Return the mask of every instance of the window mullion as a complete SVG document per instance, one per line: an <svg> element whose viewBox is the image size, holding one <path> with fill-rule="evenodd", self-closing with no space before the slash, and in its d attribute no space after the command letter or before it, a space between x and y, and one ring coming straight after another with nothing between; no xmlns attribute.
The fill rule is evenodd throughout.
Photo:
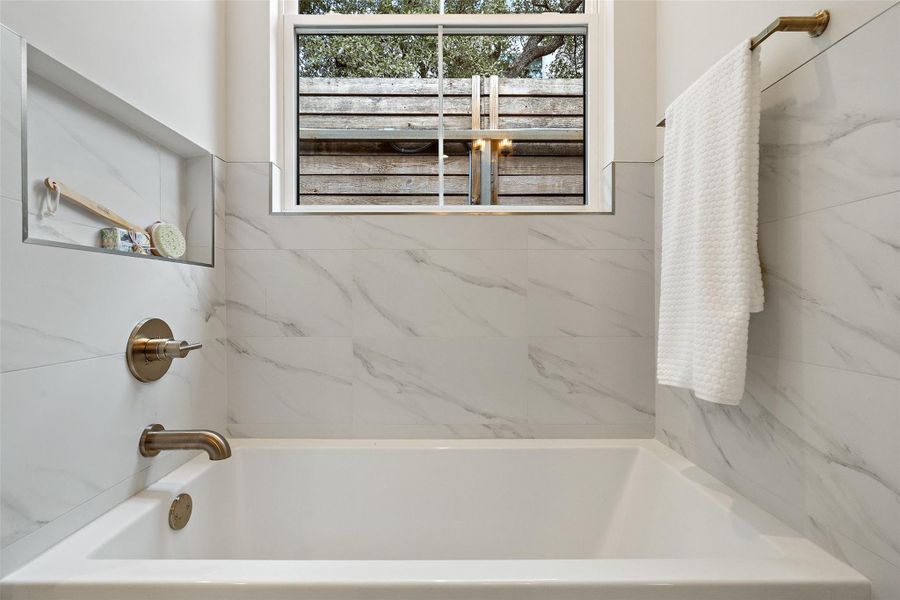
<svg viewBox="0 0 900 600"><path fill-rule="evenodd" d="M438 97L438 184L439 206L443 207L445 203L444 174L445 167L444 142L444 91L443 87L444 71L443 42L443 26L438 26L437 41L437 51L438 73L437 72ZM443 0L441 0L441 11L443 14Z"/></svg>

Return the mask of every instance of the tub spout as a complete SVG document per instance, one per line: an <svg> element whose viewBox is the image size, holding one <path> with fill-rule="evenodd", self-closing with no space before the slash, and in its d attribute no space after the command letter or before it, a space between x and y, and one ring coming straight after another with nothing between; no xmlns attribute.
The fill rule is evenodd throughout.
<svg viewBox="0 0 900 600"><path fill-rule="evenodd" d="M209 430L175 430L167 431L161 424L153 424L145 428L139 440L139 449L142 456L150 457L155 456L164 450L204 450L208 455L210 460L222 460L231 457L231 449L226 439L219 433Z"/></svg>

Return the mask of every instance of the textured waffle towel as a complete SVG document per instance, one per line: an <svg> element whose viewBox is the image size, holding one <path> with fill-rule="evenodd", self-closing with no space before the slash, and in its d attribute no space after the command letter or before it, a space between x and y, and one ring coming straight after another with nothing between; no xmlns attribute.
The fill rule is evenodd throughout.
<svg viewBox="0 0 900 600"><path fill-rule="evenodd" d="M679 96L666 111L661 269L657 374L659 383L692 389L698 398L725 404L737 404L743 396L746 368L749 314L763 310L763 290L757 244L760 94L759 58L745 42L730 52Z"/></svg>

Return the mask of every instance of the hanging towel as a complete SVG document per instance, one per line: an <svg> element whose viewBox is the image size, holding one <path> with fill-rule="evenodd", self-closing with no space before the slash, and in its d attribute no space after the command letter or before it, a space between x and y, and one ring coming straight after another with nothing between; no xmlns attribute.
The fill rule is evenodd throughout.
<svg viewBox="0 0 900 600"><path fill-rule="evenodd" d="M760 94L759 56L749 49L749 40L731 51L679 96L666 111L659 317L657 375L658 383L691 389L701 399L724 404L737 404L743 396L746 368L749 314L763 309L763 289L757 244Z"/></svg>

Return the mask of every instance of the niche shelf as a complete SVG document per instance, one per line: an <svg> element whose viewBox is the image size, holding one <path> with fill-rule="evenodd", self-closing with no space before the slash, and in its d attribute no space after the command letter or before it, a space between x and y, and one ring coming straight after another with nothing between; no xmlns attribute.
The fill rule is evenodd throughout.
<svg viewBox="0 0 900 600"><path fill-rule="evenodd" d="M21 55L22 115L22 196L24 241L143 258L209 266L213 266L217 175L220 180L222 162L208 151L25 41L18 46ZM52 194L44 184L45 177L53 179L143 228L161 220L176 225L185 235L186 253L177 259L100 248L100 230L114 224L62 198L55 215L48 215L46 210ZM12 57L3 56L5 66L12 63ZM14 51L6 43L3 54Z"/></svg>

